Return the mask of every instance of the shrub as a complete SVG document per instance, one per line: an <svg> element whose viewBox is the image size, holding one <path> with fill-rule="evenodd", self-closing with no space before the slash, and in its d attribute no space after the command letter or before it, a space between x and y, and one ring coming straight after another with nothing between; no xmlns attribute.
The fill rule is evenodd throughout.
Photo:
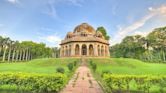
<svg viewBox="0 0 166 93"><path fill-rule="evenodd" d="M66 75L58 73L49 75L47 74L39 74L23 73L0 73L0 85L3 86L3 85L16 86L18 87L20 91L22 91L26 89L27 90L36 93L43 93L54 92L56 93L62 89L66 83L67 79Z"/></svg>
<svg viewBox="0 0 166 93"><path fill-rule="evenodd" d="M70 63L67 65L69 70L72 71L73 69L73 63Z"/></svg>
<svg viewBox="0 0 166 93"><path fill-rule="evenodd" d="M74 66L77 66L77 61L74 61Z"/></svg>
<svg viewBox="0 0 166 93"><path fill-rule="evenodd" d="M106 74L112 74L110 70L103 70L101 74L101 77L105 76L103 75Z"/></svg>
<svg viewBox="0 0 166 93"><path fill-rule="evenodd" d="M97 67L96 63L93 63L92 66L92 70L95 72L97 68Z"/></svg>
<svg viewBox="0 0 166 93"><path fill-rule="evenodd" d="M152 88L152 86L157 86L161 89L157 90L161 92L160 93L162 93L162 92L165 93L166 91L164 91L164 87L166 86L166 80L163 79L166 77L165 75L160 75L156 76L152 75L125 75L109 74L104 74L103 79L105 85L106 83L107 89L107 91L113 91L117 90L118 87L118 91L119 91L123 90L121 89L126 90L129 92L130 92L130 87L132 83L133 86L133 82L136 86L134 88L136 89L137 87L137 92L151 93L150 88Z"/></svg>
<svg viewBox="0 0 166 93"><path fill-rule="evenodd" d="M92 67L93 62L91 59L90 62L89 62Z"/></svg>
<svg viewBox="0 0 166 93"><path fill-rule="evenodd" d="M56 67L56 72L64 74L65 70L63 69L65 68L59 67L57 69Z"/></svg>

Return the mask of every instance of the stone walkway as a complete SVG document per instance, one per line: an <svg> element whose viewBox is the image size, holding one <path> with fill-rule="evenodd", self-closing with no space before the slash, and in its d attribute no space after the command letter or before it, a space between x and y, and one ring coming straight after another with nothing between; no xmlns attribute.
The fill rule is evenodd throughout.
<svg viewBox="0 0 166 93"><path fill-rule="evenodd" d="M66 86L60 93L103 93L102 89L101 88L97 82L93 77L91 73L89 68L86 66L85 60L84 59L80 67L79 66L75 73L73 77Z"/></svg>

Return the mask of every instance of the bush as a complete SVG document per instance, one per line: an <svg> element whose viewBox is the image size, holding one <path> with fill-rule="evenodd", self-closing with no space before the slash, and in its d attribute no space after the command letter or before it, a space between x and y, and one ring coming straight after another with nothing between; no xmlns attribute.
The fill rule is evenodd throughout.
<svg viewBox="0 0 166 93"><path fill-rule="evenodd" d="M103 78L104 84L106 84L108 90L106 91L113 91L117 90L118 87L118 91L125 90L127 90L127 93L128 93L132 90L130 90L130 86L134 86L132 85L135 84L134 88L137 89L137 92L142 93L142 92L147 93L151 93L150 91L152 87L157 87L155 86L159 87L158 91L161 91L158 93L166 93L166 91L164 91L164 89L166 86L166 76L164 75L160 75L156 76L152 75L125 75L109 74L104 74Z"/></svg>
<svg viewBox="0 0 166 93"><path fill-rule="evenodd" d="M77 61L74 61L74 66L77 66Z"/></svg>
<svg viewBox="0 0 166 93"><path fill-rule="evenodd" d="M95 72L97 68L97 67L96 63L93 63L92 66L92 70Z"/></svg>
<svg viewBox="0 0 166 93"><path fill-rule="evenodd" d="M67 65L69 70L72 71L73 69L73 63L70 63Z"/></svg>
<svg viewBox="0 0 166 93"><path fill-rule="evenodd" d="M106 74L112 74L110 70L103 70L101 74L101 77L105 76L103 75Z"/></svg>
<svg viewBox="0 0 166 93"><path fill-rule="evenodd" d="M56 93L62 89L65 85L67 81L67 79L66 75L58 73L49 75L47 74L38 74L22 73L0 73L0 85L3 86L3 85L16 86L18 87L19 91L24 91L26 88L26 91L28 91L36 93L43 93L54 92ZM10 91L10 86L9 89Z"/></svg>
<svg viewBox="0 0 166 93"><path fill-rule="evenodd" d="M93 62L91 59L90 62L89 62L92 67Z"/></svg>
<svg viewBox="0 0 166 93"><path fill-rule="evenodd" d="M65 68L59 67L57 69L56 67L56 72L64 74L65 70L63 69Z"/></svg>

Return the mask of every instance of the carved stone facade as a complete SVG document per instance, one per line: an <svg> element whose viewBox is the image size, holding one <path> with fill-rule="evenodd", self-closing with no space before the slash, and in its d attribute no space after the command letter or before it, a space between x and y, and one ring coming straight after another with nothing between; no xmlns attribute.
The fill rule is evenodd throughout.
<svg viewBox="0 0 166 93"><path fill-rule="evenodd" d="M95 31L95 29L93 27L86 23L81 23L83 24L79 25L75 28L73 32L68 32L64 40L61 41L60 57L83 57L81 56L90 57L108 57L110 56L109 49L109 41L105 39L101 32L97 31Z"/></svg>

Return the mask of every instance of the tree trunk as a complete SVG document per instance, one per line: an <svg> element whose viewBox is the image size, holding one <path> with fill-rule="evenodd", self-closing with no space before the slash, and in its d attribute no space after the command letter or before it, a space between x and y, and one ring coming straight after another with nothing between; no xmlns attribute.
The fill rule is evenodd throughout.
<svg viewBox="0 0 166 93"><path fill-rule="evenodd" d="M163 50L163 60L165 63L165 52Z"/></svg>
<svg viewBox="0 0 166 93"><path fill-rule="evenodd" d="M22 50L20 50L19 62L20 61L22 61Z"/></svg>
<svg viewBox="0 0 166 93"><path fill-rule="evenodd" d="M27 49L26 54L26 61L28 61L28 59L29 49Z"/></svg>
<svg viewBox="0 0 166 93"><path fill-rule="evenodd" d="M6 45L4 51L3 56L3 60L2 60L4 63L6 56L7 47Z"/></svg>
<svg viewBox="0 0 166 93"><path fill-rule="evenodd" d="M28 56L28 60L31 60L31 52L29 52Z"/></svg>
<svg viewBox="0 0 166 93"><path fill-rule="evenodd" d="M11 52L11 47L9 47L8 59L8 62L10 62Z"/></svg>
<svg viewBox="0 0 166 93"><path fill-rule="evenodd" d="M15 58L15 55L16 51L14 47L12 58L12 62L14 62Z"/></svg>
<svg viewBox="0 0 166 93"><path fill-rule="evenodd" d="M0 47L0 57L1 55L2 47Z"/></svg>
<svg viewBox="0 0 166 93"><path fill-rule="evenodd" d="M16 53L16 57L15 62L17 62L19 57L19 50L17 50Z"/></svg>
<svg viewBox="0 0 166 93"><path fill-rule="evenodd" d="M23 53L23 59L21 60L25 61L25 57L26 51L24 48Z"/></svg>

